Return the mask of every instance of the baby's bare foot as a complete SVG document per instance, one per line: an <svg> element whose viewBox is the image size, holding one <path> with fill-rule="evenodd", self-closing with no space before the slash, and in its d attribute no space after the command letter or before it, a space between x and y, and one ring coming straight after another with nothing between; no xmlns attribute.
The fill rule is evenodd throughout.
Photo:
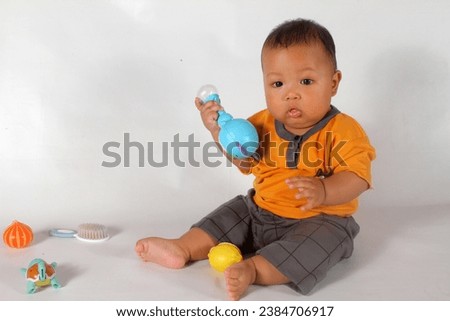
<svg viewBox="0 0 450 321"><path fill-rule="evenodd" d="M249 286L255 282L256 276L256 270L255 265L252 259L247 259L231 266L226 269L224 273L226 284L227 291L230 299L235 300L239 300L245 292Z"/></svg>
<svg viewBox="0 0 450 321"><path fill-rule="evenodd" d="M188 254L177 244L176 240L167 239L156 237L149 237L140 240L136 243L135 250L137 255L141 257L143 261L155 263L168 268L179 269L185 266L185 265L189 260Z"/></svg>

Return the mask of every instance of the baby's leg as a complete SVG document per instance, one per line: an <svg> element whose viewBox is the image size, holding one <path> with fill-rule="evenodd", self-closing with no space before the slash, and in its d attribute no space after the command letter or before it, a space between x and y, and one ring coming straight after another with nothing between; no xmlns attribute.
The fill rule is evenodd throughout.
<svg viewBox="0 0 450 321"><path fill-rule="evenodd" d="M190 261L206 259L209 251L216 243L210 235L198 228L193 228L177 239L168 239L156 237L150 237L139 240L136 244L135 249L136 253L145 261L155 263L165 267L176 269L182 268Z"/></svg>
<svg viewBox="0 0 450 321"><path fill-rule="evenodd" d="M225 277L228 295L233 300L239 300L251 284L270 285L289 283L289 279L285 276L269 262L264 257L257 255L233 265L226 269L224 273Z"/></svg>

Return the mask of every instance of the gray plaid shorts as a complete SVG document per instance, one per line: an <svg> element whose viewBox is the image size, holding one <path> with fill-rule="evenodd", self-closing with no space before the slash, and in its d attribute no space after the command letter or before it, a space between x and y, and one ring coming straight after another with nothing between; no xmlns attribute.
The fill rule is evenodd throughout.
<svg viewBox="0 0 450 321"><path fill-rule="evenodd" d="M219 242L231 242L240 248L244 255L254 253L262 256L273 265L291 281L289 285L295 290L303 294L309 293L319 281L323 279L330 268L343 259L350 257L353 251L353 238L359 233L359 227L353 217L341 217L324 214L305 219L289 219L280 217L257 206L253 200L254 191L252 188L246 196L238 196L220 206L193 226L200 228L209 234Z"/></svg>

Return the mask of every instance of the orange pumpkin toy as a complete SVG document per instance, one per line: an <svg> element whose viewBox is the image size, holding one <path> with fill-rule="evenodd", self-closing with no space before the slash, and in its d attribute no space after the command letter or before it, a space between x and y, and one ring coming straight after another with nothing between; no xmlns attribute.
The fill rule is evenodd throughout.
<svg viewBox="0 0 450 321"><path fill-rule="evenodd" d="M11 225L6 228L3 234L3 240L6 245L13 248L23 248L29 246L33 239L33 233L31 228L27 225L18 221L13 221Z"/></svg>

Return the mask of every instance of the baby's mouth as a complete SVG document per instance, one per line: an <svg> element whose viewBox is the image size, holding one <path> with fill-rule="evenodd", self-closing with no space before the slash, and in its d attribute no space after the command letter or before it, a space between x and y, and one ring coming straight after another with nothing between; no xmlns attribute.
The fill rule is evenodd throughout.
<svg viewBox="0 0 450 321"><path fill-rule="evenodd" d="M301 116L302 114L302 113L299 109L295 108L290 108L288 111L288 116L293 118L297 118Z"/></svg>

